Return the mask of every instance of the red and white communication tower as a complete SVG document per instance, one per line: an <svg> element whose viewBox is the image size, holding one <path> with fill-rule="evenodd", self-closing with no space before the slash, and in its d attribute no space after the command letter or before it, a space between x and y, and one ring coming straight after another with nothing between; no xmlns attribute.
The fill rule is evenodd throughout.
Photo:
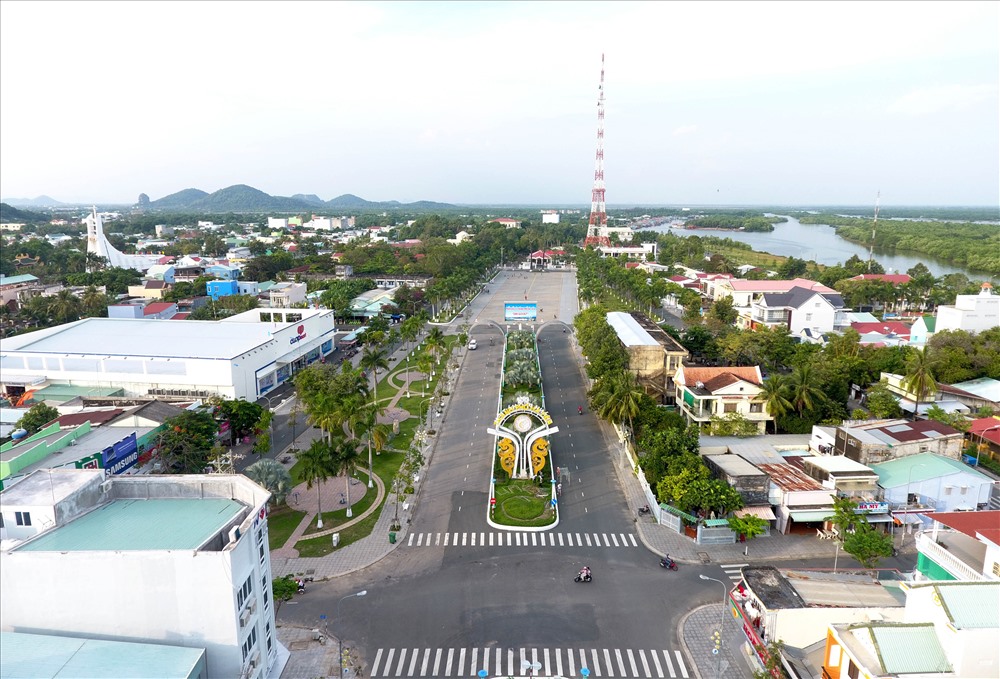
<svg viewBox="0 0 1000 679"><path fill-rule="evenodd" d="M604 104L605 98L603 86L604 82L604 54L602 54L602 62L597 107L598 121L595 172L592 194L592 203L587 236L584 242L584 247L591 245L595 247L601 245L610 246L610 238L606 235L607 219L605 197L604 166Z"/></svg>

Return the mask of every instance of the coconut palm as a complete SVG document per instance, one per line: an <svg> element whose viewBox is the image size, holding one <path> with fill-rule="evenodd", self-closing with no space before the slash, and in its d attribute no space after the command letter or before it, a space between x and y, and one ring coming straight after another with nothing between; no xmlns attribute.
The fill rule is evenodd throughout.
<svg viewBox="0 0 1000 679"><path fill-rule="evenodd" d="M790 402L800 417L806 413L813 410L825 400L825 395L821 388L816 385L816 379L810 364L800 364L794 368L789 383Z"/></svg>
<svg viewBox="0 0 1000 679"><path fill-rule="evenodd" d="M385 354L382 350L376 348L366 347L359 362L359 367L371 374L372 380L372 387L371 392L374 401L377 384L377 372L379 369L388 370L389 366Z"/></svg>
<svg viewBox="0 0 1000 679"><path fill-rule="evenodd" d="M426 341L426 348L434 355L435 363L439 362L441 353L445 347L445 341L443 333L439 328L433 328L428 334Z"/></svg>
<svg viewBox="0 0 1000 679"><path fill-rule="evenodd" d="M362 418L360 425L362 433L367 440L369 477L368 488L373 487L373 447L378 455L388 440L389 430L386 425L378 422L378 416L384 413L384 408L380 408L377 403L372 402L366 405L360 412Z"/></svg>
<svg viewBox="0 0 1000 679"><path fill-rule="evenodd" d="M276 505L284 503L292 487L292 481L289 472L277 461L270 459L262 459L250 465L244 472L246 476L271 493L271 502Z"/></svg>
<svg viewBox="0 0 1000 679"><path fill-rule="evenodd" d="M906 366L907 372L902 385L908 392L914 394L916 402L915 401L914 418L919 412L919 404L937 391L937 385L934 372L937 362L928 349L914 349L908 358Z"/></svg>
<svg viewBox="0 0 1000 679"><path fill-rule="evenodd" d="M317 527L322 528L323 524L321 506L321 492L320 485L333 475L337 474L338 470L333 454L334 449L331 443L320 439L313 441L309 448L299 454L300 476L306 483L307 489L311 489L315 483L317 487Z"/></svg>
<svg viewBox="0 0 1000 679"><path fill-rule="evenodd" d="M336 475L345 477L345 491L347 503L347 509L346 516L349 518L353 516L350 499L350 486L351 476L357 471L357 463L361 453L352 441L345 440L342 436L334 439L331 449L332 466Z"/></svg>
<svg viewBox="0 0 1000 679"><path fill-rule="evenodd" d="M622 370L608 374L600 378L595 389L594 406L599 416L613 423L620 425L626 421L631 432L633 419L639 414L641 401L644 393L636 381L634 375L626 370Z"/></svg>
<svg viewBox="0 0 1000 679"><path fill-rule="evenodd" d="M777 431L777 419L794 409L789 397L791 390L787 379L780 375L773 375L764 380L759 397L763 402L765 409L775 420L775 431Z"/></svg>

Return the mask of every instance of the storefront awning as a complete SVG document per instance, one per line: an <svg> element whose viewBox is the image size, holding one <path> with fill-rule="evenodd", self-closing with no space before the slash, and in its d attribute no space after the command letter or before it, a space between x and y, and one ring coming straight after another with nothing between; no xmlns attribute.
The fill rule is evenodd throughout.
<svg viewBox="0 0 1000 679"><path fill-rule="evenodd" d="M919 514L911 513L893 513L892 518L900 525L908 524L919 525L923 524L924 522Z"/></svg>
<svg viewBox="0 0 1000 679"><path fill-rule="evenodd" d="M735 512L736 517L752 516L769 521L776 520L776 517L770 506L754 506L752 507L745 507Z"/></svg>
<svg viewBox="0 0 1000 679"><path fill-rule="evenodd" d="M892 515L886 514L867 514L866 517L869 523L876 523L889 522L893 521Z"/></svg>
<svg viewBox="0 0 1000 679"><path fill-rule="evenodd" d="M824 521L830 518L835 514L833 508L823 510L791 511L790 514L792 520L799 523L810 522L819 522Z"/></svg>

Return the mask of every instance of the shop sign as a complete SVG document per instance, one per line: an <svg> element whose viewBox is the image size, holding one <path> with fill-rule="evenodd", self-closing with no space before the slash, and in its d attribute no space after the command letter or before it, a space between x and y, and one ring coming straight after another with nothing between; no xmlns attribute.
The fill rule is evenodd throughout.
<svg viewBox="0 0 1000 679"><path fill-rule="evenodd" d="M873 502L862 502L858 503L855 513L887 513L889 509L887 502L871 501Z"/></svg>
<svg viewBox="0 0 1000 679"><path fill-rule="evenodd" d="M289 344L293 345L305 339L307 335L305 331L304 325L299 325L296 329L297 335L289 339Z"/></svg>
<svg viewBox="0 0 1000 679"><path fill-rule="evenodd" d="M110 446L102 451L104 458L104 465L110 475L114 475L121 474L135 465L139 455L136 435L134 431L128 436Z"/></svg>

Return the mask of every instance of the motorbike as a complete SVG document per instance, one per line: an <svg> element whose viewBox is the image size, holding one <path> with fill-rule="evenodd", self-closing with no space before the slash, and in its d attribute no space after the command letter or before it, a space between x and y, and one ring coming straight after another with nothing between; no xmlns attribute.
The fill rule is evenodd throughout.
<svg viewBox="0 0 1000 679"><path fill-rule="evenodd" d="M640 515L649 514L651 510L649 506L647 505L643 505L638 508L638 514Z"/></svg>
<svg viewBox="0 0 1000 679"><path fill-rule="evenodd" d="M589 572L581 571L575 576L574 581L577 582L588 582L588 583L592 581L592 576Z"/></svg>
<svg viewBox="0 0 1000 679"><path fill-rule="evenodd" d="M678 566L674 560L667 555L659 560L660 567L671 570L676 571L678 570Z"/></svg>
<svg viewBox="0 0 1000 679"><path fill-rule="evenodd" d="M583 414L582 406L578 406L578 414L581 415Z"/></svg>

